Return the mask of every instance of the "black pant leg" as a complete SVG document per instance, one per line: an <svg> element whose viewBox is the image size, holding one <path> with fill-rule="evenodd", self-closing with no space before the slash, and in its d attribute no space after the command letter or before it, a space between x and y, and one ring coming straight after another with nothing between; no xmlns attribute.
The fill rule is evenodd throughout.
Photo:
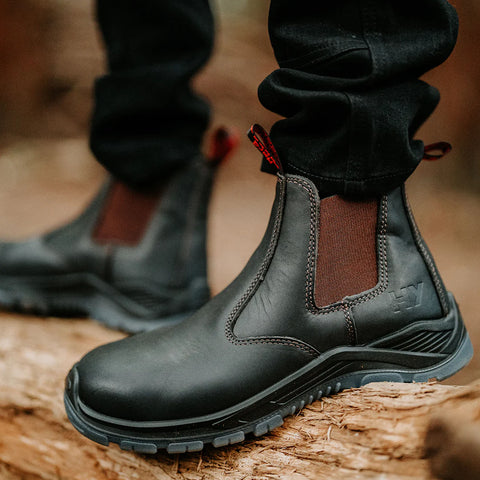
<svg viewBox="0 0 480 480"><path fill-rule="evenodd" d="M340 0L335 2L302 0L271 0L269 26L272 45L280 67L260 85L259 96L263 106L287 118L276 123L271 132L272 139L288 172L302 174L314 180L322 194L373 194L382 193L402 183L414 170L423 156L423 142L413 140L413 135L438 104L439 96L437 90L419 80L420 76L445 60L453 48L457 37L458 21L454 8L445 0Z"/></svg>
<svg viewBox="0 0 480 480"><path fill-rule="evenodd" d="M91 147L98 160L115 176L133 186L152 184L188 162L199 153L200 145L209 120L209 105L193 91L190 85L192 77L208 60L212 48L214 32L213 20L208 0L97 0L97 10L99 22L107 50L109 73L96 81L95 89L95 106L91 129Z"/></svg>

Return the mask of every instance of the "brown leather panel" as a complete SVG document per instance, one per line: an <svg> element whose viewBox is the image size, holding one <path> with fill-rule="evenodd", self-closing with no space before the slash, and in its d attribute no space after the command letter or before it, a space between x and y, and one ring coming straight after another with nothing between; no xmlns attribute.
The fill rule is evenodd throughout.
<svg viewBox="0 0 480 480"><path fill-rule="evenodd" d="M159 201L161 194L161 190L145 192L141 192L133 190L124 184L117 181L112 184L103 208L94 231L93 238L97 243L109 243L127 245L135 245L139 243L142 238Z"/></svg>
<svg viewBox="0 0 480 480"><path fill-rule="evenodd" d="M346 296L357 294L374 287L378 282L376 244L376 237L378 206L377 200L356 201L348 200L339 196L333 196L321 200L315 285L315 302L318 307L326 306L341 300Z"/></svg>

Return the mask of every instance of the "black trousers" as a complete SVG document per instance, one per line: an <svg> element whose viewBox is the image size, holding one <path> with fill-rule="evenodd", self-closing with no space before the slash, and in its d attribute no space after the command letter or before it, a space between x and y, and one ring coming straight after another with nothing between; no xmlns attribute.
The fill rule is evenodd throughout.
<svg viewBox="0 0 480 480"><path fill-rule="evenodd" d="M440 64L448 57L456 42L458 21L454 8L445 0L341 0L334 2L303 0L271 0L269 23L270 38L280 68L266 78L259 87L259 99L265 107L286 118L273 125L271 136L287 172L301 174L314 180L322 194L339 194L365 195L383 193L400 184L413 172L423 156L423 142L413 139L414 134L437 105L439 98L437 90L418 79L422 74ZM135 186L155 182L186 163L199 152L200 144L209 120L209 105L190 88L191 78L206 63L212 50L214 26L209 0L97 0L99 23L107 46L109 73L97 81L95 88L95 108L92 122L91 147L98 160L117 177Z"/></svg>

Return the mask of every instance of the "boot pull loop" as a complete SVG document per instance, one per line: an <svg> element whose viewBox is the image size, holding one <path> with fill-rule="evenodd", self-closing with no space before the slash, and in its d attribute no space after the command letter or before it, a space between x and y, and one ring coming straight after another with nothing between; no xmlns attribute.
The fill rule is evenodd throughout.
<svg viewBox="0 0 480 480"><path fill-rule="evenodd" d="M222 126L216 129L213 134L212 137L208 159L209 164L216 167L225 161L232 153L238 145L240 141L240 136L237 130L230 129Z"/></svg>
<svg viewBox="0 0 480 480"><path fill-rule="evenodd" d="M283 175L284 171L278 154L268 134L264 128L258 124L254 124L247 133L248 137L256 148L262 153L263 157L262 167L261 170L268 173Z"/></svg>
<svg viewBox="0 0 480 480"><path fill-rule="evenodd" d="M452 149L452 145L447 142L437 142L424 147L424 153L423 160L434 161L442 158L449 153ZM431 152L440 152L438 153L429 153Z"/></svg>

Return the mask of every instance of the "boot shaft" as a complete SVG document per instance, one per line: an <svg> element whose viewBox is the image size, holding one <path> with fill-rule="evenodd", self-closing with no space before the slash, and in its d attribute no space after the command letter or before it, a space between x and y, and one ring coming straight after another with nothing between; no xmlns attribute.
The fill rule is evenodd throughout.
<svg viewBox="0 0 480 480"><path fill-rule="evenodd" d="M242 307L242 314L232 321L233 333L240 338L258 336L285 336L298 338L321 352L334 346L364 344L418 321L441 318L449 311L447 295L431 257L417 229L408 206L403 185L381 198L354 201L337 196L320 199L313 183L302 177L288 175L279 179L276 197L269 226L262 242L241 276L253 278L255 269L260 269L250 287L257 300ZM252 312L261 304L269 305L269 316L261 320Z"/></svg>

